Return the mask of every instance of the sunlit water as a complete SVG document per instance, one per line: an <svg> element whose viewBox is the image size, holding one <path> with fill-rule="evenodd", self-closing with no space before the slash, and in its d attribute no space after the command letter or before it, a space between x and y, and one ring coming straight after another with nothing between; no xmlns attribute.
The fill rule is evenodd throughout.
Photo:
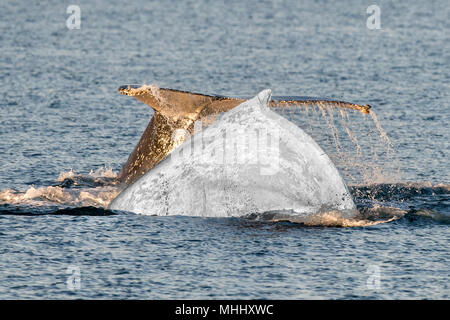
<svg viewBox="0 0 450 320"><path fill-rule="evenodd" d="M179 3L138 3L125 6L111 1L94 4L80 1L82 19L81 30L66 29L66 3L1 2L0 7L0 82L0 298L322 298L449 298L450 167L448 161L449 144L450 58L449 8L446 1L397 3L380 0L382 30L366 29L366 1L334 3L310 1L205 3L198 1ZM120 190L114 179L147 125L151 112L147 106L116 93L117 86L128 83L156 83L160 86L209 93L249 96L270 87L275 95L323 96L372 105L375 114L314 108L278 111L310 134L331 157L348 184L360 213L355 219L344 219L336 212L325 212L295 224L271 213L259 213L244 219L142 216L104 209ZM70 289L68 268L80 268L81 288Z"/></svg>

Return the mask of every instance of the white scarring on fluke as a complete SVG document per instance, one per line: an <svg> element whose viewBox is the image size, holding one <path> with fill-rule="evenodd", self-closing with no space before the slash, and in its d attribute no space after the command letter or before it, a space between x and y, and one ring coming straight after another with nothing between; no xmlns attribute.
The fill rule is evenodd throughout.
<svg viewBox="0 0 450 320"><path fill-rule="evenodd" d="M161 162L121 192L110 204L109 209L126 211L148 215L179 215L213 217L240 217L255 213L290 211L294 215L303 217L323 211L336 210L344 213L344 217L350 218L356 211L356 207L340 174L330 159L311 137L293 123L267 108L271 97L271 90L264 90L255 97L222 114L218 120L186 141Z"/></svg>

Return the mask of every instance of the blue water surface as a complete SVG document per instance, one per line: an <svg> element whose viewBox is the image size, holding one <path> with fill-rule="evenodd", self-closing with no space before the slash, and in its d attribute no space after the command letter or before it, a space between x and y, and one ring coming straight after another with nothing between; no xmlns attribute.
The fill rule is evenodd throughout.
<svg viewBox="0 0 450 320"><path fill-rule="evenodd" d="M166 1L22 1L2 0L0 8L0 299L199 299L203 298L276 299L449 299L450 293L449 275L450 173L449 157L450 89L450 8L447 1L375 1L380 8L381 29L371 30L366 26L368 1ZM350 227L339 224L308 225L233 218L156 217L112 212L87 197L95 191L110 192L113 185L107 174L89 175L105 168L117 173L138 141L152 114L150 107L117 93L118 86L129 83L155 83L162 87L235 96L250 96L270 87L275 95L321 96L371 105L393 146L378 143L380 135L371 116L352 115L354 129L364 153L360 161L382 169L392 168L370 183L350 175L356 166L341 160L326 124L305 119L300 112L289 117L312 135L337 163L366 221L391 221ZM81 29L68 30L66 9L70 3L81 7ZM354 147L346 153L352 159ZM79 176L69 176L72 168Z"/></svg>

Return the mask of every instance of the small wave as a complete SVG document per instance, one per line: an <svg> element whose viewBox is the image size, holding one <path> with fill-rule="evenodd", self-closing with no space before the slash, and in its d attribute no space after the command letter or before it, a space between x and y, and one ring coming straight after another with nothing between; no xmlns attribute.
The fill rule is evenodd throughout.
<svg viewBox="0 0 450 320"><path fill-rule="evenodd" d="M450 216L449 212L439 212L435 210L422 208L418 209L405 209L372 203L370 207L359 207L355 214L350 215L346 212L342 212L334 210L321 212L306 216L290 211L286 211L268 212L259 214L255 213L245 217L251 220L273 222L288 222L306 226L317 227L368 227L395 221L406 222L420 222L427 223L432 222L440 224L450 224Z"/></svg>
<svg viewBox="0 0 450 320"><path fill-rule="evenodd" d="M86 175L77 173L72 170L60 173L56 181L59 184L52 186L38 187L32 186L23 191L11 189L5 189L0 191L0 204L26 205L39 206L59 205L77 207L89 206L106 208L110 202L118 195L122 187L117 182L117 174L110 169L106 168L100 168L94 171L92 170Z"/></svg>
<svg viewBox="0 0 450 320"><path fill-rule="evenodd" d="M72 169L68 171L62 171L56 180L59 184L58 185L62 187L83 186L97 186L116 185L118 184L117 179L118 174L110 168L101 167L96 170L92 170L87 174L79 174L73 171Z"/></svg>
<svg viewBox="0 0 450 320"><path fill-rule="evenodd" d="M16 204L21 203L27 203L32 204L35 202L45 201L49 201L59 203L68 203L74 200L71 194L65 193L61 187L52 187L54 186L36 188L32 185L30 188L23 192L11 189L7 189L0 191L0 201L8 203Z"/></svg>
<svg viewBox="0 0 450 320"><path fill-rule="evenodd" d="M246 217L247 219L275 222L283 222L285 221L311 227L363 227L372 226L393 221L403 217L407 212L394 208L377 207L375 208L359 210L351 215L347 212L343 212L335 210L322 212L305 216L296 213L291 211L286 211L268 212L260 214L253 214Z"/></svg>
<svg viewBox="0 0 450 320"><path fill-rule="evenodd" d="M302 220L294 220L291 222L300 223L307 226L339 227L363 227L372 226L384 223L390 222L397 219L402 216L394 215L388 218L377 220L373 220L365 219L360 216L357 216L353 218L347 218L343 216L340 212L334 211L332 212L321 213L314 215L310 216Z"/></svg>
<svg viewBox="0 0 450 320"><path fill-rule="evenodd" d="M450 215L448 214L440 213L433 210L427 209L422 209L418 210L413 210L406 215L405 218L406 218L410 221L415 221L420 220L425 221L430 220L438 223L445 224L450 224Z"/></svg>
<svg viewBox="0 0 450 320"><path fill-rule="evenodd" d="M430 210L447 216L450 212L450 185L441 183L439 184L433 184L429 182L403 182L405 183L379 184L351 186L349 188L358 207L362 208L379 206L388 207L395 207L410 212L424 210Z"/></svg>
<svg viewBox="0 0 450 320"><path fill-rule="evenodd" d="M38 206L47 205L49 202L62 205L73 206L84 206L107 207L110 201L115 198L120 191L117 187L110 187L112 186L78 189L67 189L58 186L40 187L36 188L32 186L25 191L19 191L11 189L7 189L0 191L0 204L4 203L15 204L26 204Z"/></svg>
<svg viewBox="0 0 450 320"><path fill-rule="evenodd" d="M361 197L375 199L380 199L405 198L409 198L421 195L450 195L450 185L441 183L437 184L433 184L430 182L403 182L399 183L384 183L365 185L353 185L348 187L355 197Z"/></svg>
<svg viewBox="0 0 450 320"><path fill-rule="evenodd" d="M114 179L117 178L117 173L112 170L112 168L102 167L99 168L95 170L90 170L88 176L94 178L110 178ZM58 175L57 181L62 181L68 178L73 178L78 176L83 177L83 175L82 174L78 174L71 169L68 171L64 171L60 172L59 177Z"/></svg>
<svg viewBox="0 0 450 320"><path fill-rule="evenodd" d="M389 183L350 186L349 188L360 211L364 213L374 212L374 210L383 210L388 207L404 212L403 216L405 220L412 221L420 220L421 221L433 221L439 223L449 223L450 215L450 185L442 183L434 184L430 182L403 182L387 184Z"/></svg>

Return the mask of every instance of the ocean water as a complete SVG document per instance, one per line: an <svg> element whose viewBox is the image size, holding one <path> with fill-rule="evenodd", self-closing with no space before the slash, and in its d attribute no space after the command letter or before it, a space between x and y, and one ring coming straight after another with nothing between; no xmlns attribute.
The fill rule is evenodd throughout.
<svg viewBox="0 0 450 320"><path fill-rule="evenodd" d="M449 272L450 182L449 148L450 98L450 11L447 1L379 1L381 29L371 30L366 26L368 1L134 1L124 5L119 1L27 2L1 1L0 12L0 299L175 299L228 298L303 299L448 299L450 294ZM114 179L135 145L153 113L148 106L117 93L118 86L130 83L155 84L168 88L236 96L251 96L269 87L275 95L301 95L334 98L373 106L371 114L316 107L278 111L310 134L335 163L347 183L361 215L356 219L345 219L334 213L322 214L300 224L287 221L273 222L261 213L247 219L145 216L107 210L108 203L121 191ZM68 4L78 5L81 10L81 29L69 30L66 26Z"/></svg>

